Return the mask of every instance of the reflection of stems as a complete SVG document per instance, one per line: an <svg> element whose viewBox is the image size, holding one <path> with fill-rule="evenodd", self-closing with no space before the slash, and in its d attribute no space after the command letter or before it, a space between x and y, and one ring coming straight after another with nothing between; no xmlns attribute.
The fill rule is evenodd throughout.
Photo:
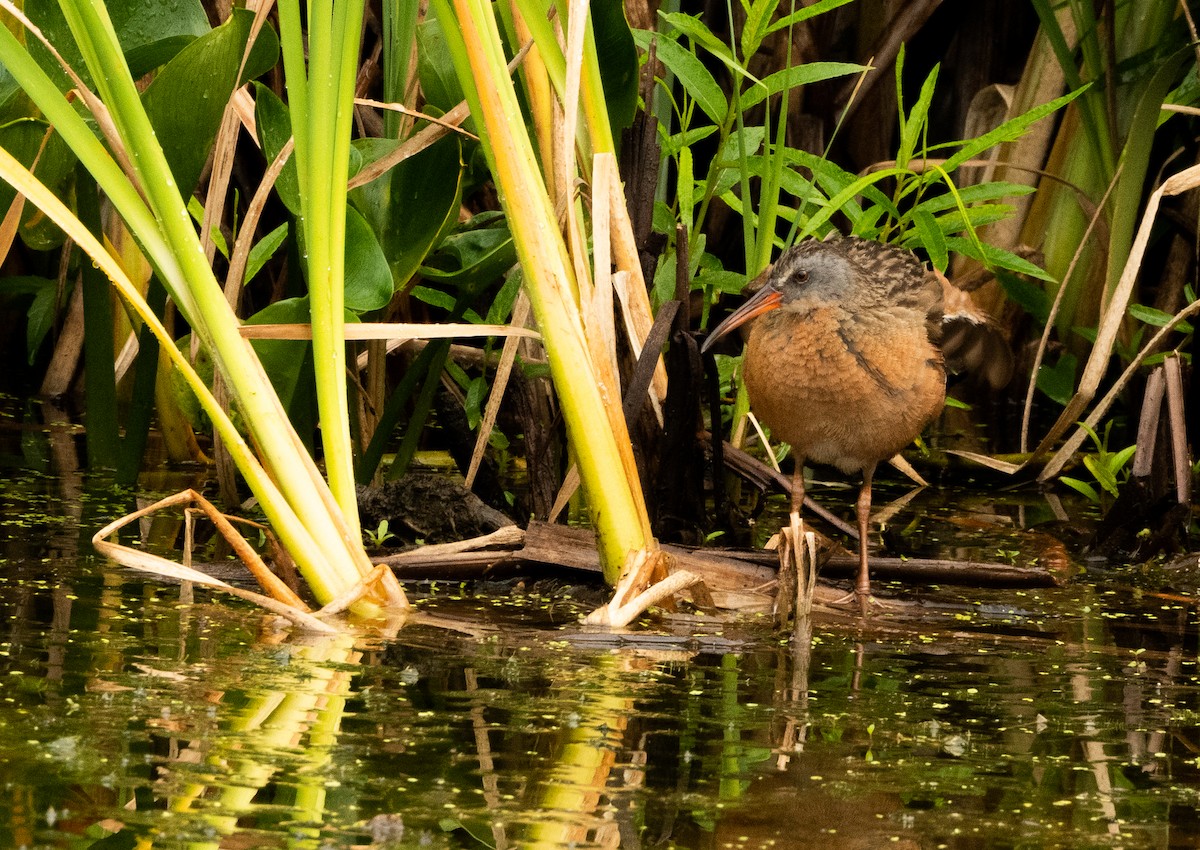
<svg viewBox="0 0 1200 850"><path fill-rule="evenodd" d="M739 669L737 656L728 652L722 657L721 669L722 692L721 697L721 722L724 740L722 751L719 795L722 802L741 798L745 783L741 780L743 747L741 737L739 693L738 686Z"/></svg>
<svg viewBox="0 0 1200 850"><path fill-rule="evenodd" d="M540 850L584 842L587 838L587 822L592 820L601 796L605 791L633 706L627 685L618 674L628 667L630 659L604 655L595 660L595 671L600 674L594 686L585 691L577 709L578 717L557 760L552 776L546 783L538 807L543 814L528 829L523 846ZM603 847L619 847L620 836L615 823L605 822L598 826L592 842Z"/></svg>
<svg viewBox="0 0 1200 850"><path fill-rule="evenodd" d="M779 771L787 770L792 754L802 752L807 738L808 718L808 684L811 656L811 646L812 628L811 617L798 615L790 651L790 664L780 664L780 670L786 670L790 666L791 676L789 687L778 689L778 712L787 718L776 749L777 755L776 766Z"/></svg>
<svg viewBox="0 0 1200 850"><path fill-rule="evenodd" d="M210 790L207 785L187 785L170 801L170 811L181 812L203 809L202 817L221 837L234 833L238 821L279 766L267 760L269 752L300 750L307 757L304 768L299 771L294 803L296 820L313 825L308 831L313 838L323 816L325 789L323 771L336 741L350 686L351 672L333 669L337 665L352 664L358 660L351 635L341 634L293 647L292 663L285 669L296 678L276 684L276 689L251 698L228 724L228 733L215 739L209 747L208 760L211 764L227 766L229 775L237 777L237 785L223 786L210 804L196 805ZM252 738L253 750L244 749ZM219 846L219 841L199 846Z"/></svg>
<svg viewBox="0 0 1200 850"><path fill-rule="evenodd" d="M498 787L498 778L495 771L483 706L480 702L474 700L470 714L480 766L484 800L490 810L498 810L500 806L500 797ZM508 846L504 823L494 819L491 825L496 850L505 850ZM466 668L464 672L467 692L472 693L478 690L477 674L473 668Z"/></svg>

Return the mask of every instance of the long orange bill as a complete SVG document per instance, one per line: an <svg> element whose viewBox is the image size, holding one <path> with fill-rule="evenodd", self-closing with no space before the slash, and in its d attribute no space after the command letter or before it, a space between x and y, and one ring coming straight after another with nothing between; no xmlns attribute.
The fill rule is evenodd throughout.
<svg viewBox="0 0 1200 850"><path fill-rule="evenodd" d="M782 298L782 293L771 284L767 284L745 303L710 332L700 349L701 353L705 352L718 340L739 326L760 315L781 306Z"/></svg>

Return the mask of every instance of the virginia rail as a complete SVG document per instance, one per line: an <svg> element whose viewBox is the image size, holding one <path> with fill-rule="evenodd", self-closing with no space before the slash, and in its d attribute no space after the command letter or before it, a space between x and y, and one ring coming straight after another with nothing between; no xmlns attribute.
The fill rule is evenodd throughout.
<svg viewBox="0 0 1200 850"><path fill-rule="evenodd" d="M909 251L852 236L825 241L807 240L789 249L749 287L758 291L707 336L702 351L741 324L760 317L751 327L742 370L753 410L777 438L791 444L795 459L792 487L792 511L799 511L804 499L803 464L808 461L832 465L847 473L862 472L862 484L856 504L859 536L859 569L854 594L865 612L870 592L867 539L873 473L879 461L891 458L907 446L944 407L946 374L940 343L943 297L941 283Z"/></svg>

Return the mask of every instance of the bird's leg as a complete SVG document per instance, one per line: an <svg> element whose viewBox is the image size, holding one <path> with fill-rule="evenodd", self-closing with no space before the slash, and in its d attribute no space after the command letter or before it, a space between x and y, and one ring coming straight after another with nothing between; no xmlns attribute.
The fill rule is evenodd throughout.
<svg viewBox="0 0 1200 850"><path fill-rule="evenodd" d="M863 479L856 505L859 537L859 570L855 590L855 594L865 615L870 597L870 586L868 560L868 529L870 514L872 481L875 468L873 464L863 469Z"/></svg>

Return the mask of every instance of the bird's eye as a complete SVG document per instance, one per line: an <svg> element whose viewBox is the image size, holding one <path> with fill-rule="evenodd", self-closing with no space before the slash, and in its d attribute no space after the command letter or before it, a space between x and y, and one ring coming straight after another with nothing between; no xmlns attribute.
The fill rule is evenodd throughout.
<svg viewBox="0 0 1200 850"><path fill-rule="evenodd" d="M796 272L795 277L796 282L800 283L804 283L808 280L809 276L809 272L805 269L801 269Z"/></svg>

